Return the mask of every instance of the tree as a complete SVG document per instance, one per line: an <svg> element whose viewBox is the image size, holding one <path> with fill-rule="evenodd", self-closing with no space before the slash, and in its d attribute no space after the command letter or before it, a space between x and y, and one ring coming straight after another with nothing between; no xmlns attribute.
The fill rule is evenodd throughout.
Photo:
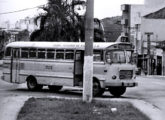
<svg viewBox="0 0 165 120"><path fill-rule="evenodd" d="M80 31L83 25L83 21L79 15L74 11L74 4L68 0L49 0L48 5L41 8L47 13L40 14L37 18L36 16L36 22L39 18L40 20L40 29L35 31L31 34L31 41L79 41Z"/></svg>
<svg viewBox="0 0 165 120"><path fill-rule="evenodd" d="M15 37L15 41L28 41L29 39L29 31L26 29L21 31L16 35L15 34L16 39Z"/></svg>
<svg viewBox="0 0 165 120"><path fill-rule="evenodd" d="M5 46L8 42L8 40L10 36L10 34L5 31L4 31L0 29L0 59L2 59L4 52Z"/></svg>
<svg viewBox="0 0 165 120"><path fill-rule="evenodd" d="M82 0L48 0L48 2L47 6L40 7L45 11L45 12L36 17L35 21L36 25L39 20L40 22L40 29L33 32L30 37L31 41L66 41L75 42L84 41L85 28L84 23L85 19L84 15L80 16L77 12L76 13L75 6L79 5L81 6L85 5L85 2ZM95 37L95 40L98 41L104 41L103 34L103 30L101 30L97 28L96 30L95 28L95 36L100 36L99 37ZM98 23L99 20L97 18L97 22L94 23Z"/></svg>

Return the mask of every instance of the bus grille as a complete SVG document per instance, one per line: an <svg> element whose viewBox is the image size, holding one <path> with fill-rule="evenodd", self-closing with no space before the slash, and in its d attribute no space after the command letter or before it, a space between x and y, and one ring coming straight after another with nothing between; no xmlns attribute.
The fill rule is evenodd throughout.
<svg viewBox="0 0 165 120"><path fill-rule="evenodd" d="M119 78L123 80L124 79L132 79L133 75L133 70L120 70L120 74Z"/></svg>

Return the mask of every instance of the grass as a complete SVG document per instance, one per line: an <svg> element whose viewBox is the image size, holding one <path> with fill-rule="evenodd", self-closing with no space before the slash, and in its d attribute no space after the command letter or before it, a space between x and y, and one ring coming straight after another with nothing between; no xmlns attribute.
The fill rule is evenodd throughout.
<svg viewBox="0 0 165 120"><path fill-rule="evenodd" d="M21 110L18 116L17 120L150 120L146 116L135 108L129 103L128 102L124 102L100 101L95 101L91 103L85 103L80 100L68 100L60 99L46 98L42 98L34 99L36 98L32 98L27 101L26 101L24 106ZM113 112L110 108L117 108L117 111Z"/></svg>

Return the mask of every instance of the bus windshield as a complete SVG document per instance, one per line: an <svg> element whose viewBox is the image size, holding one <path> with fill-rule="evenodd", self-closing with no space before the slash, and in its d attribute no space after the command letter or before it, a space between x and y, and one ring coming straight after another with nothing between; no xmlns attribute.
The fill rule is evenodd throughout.
<svg viewBox="0 0 165 120"><path fill-rule="evenodd" d="M126 51L126 55L127 63L132 63L133 61L132 55L132 51Z"/></svg>
<svg viewBox="0 0 165 120"><path fill-rule="evenodd" d="M106 54L106 61L109 63L127 63L125 62L130 63L132 62L132 52L130 51L126 51L126 52L123 50L114 50L112 51L108 51Z"/></svg>

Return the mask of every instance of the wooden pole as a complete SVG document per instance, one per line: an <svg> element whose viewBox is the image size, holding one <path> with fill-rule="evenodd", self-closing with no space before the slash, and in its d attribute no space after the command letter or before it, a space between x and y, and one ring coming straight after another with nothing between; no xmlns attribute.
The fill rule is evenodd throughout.
<svg viewBox="0 0 165 120"><path fill-rule="evenodd" d="M151 73L151 55L150 51L151 43L150 36L154 34L152 32L148 32L144 34L148 35L147 36L147 51L148 57L147 68L147 72L149 76Z"/></svg>
<svg viewBox="0 0 165 120"><path fill-rule="evenodd" d="M93 42L94 36L93 38L94 34L94 0L87 0L86 16L85 19L85 51L84 62L84 66L83 83L83 101L86 102L91 102L92 100L93 94L92 90L93 92Z"/></svg>

